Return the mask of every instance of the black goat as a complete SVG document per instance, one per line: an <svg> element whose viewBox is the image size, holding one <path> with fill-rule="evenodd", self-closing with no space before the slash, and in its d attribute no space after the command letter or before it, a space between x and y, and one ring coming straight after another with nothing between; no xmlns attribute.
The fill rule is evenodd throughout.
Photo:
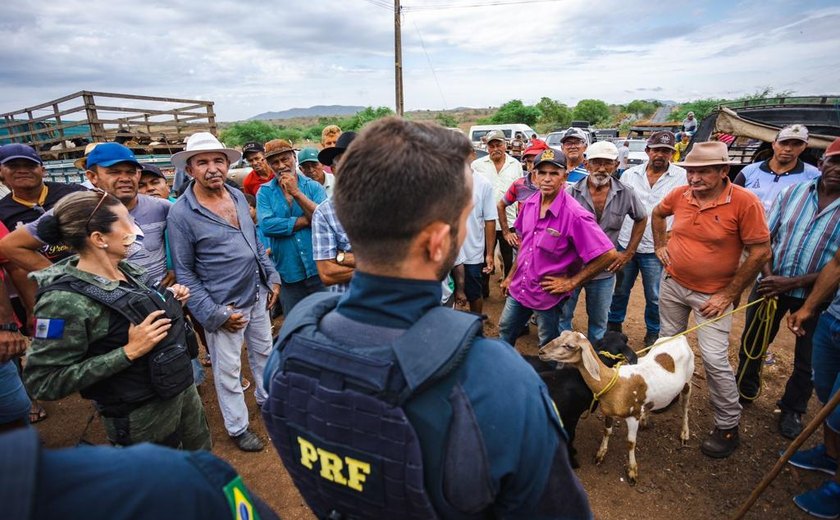
<svg viewBox="0 0 840 520"><path fill-rule="evenodd" d="M580 417L592 404L593 394L583 379L578 369L574 367L555 367L555 364L542 361L537 356L523 355L524 359L531 365L546 384L550 395L558 409L564 426L569 436L568 446L570 462L573 468L579 467L574 446L575 430ZM637 364L637 355L627 344L628 338L624 334L614 331L607 331L602 339L598 341L593 345L600 358L610 368L622 360L626 364Z"/></svg>

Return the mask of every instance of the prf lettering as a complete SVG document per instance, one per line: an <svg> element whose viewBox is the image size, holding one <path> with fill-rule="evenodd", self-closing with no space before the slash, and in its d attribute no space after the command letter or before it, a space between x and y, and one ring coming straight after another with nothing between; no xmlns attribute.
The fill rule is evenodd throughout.
<svg viewBox="0 0 840 520"><path fill-rule="evenodd" d="M342 458L336 454L315 446L310 442L298 436L297 440L299 444L301 453L301 464L311 470L315 470L314 463L318 462L320 466L320 476L330 481L346 486L359 492L363 491L363 484L370 473L370 464L348 457ZM346 466L346 478L343 471Z"/></svg>

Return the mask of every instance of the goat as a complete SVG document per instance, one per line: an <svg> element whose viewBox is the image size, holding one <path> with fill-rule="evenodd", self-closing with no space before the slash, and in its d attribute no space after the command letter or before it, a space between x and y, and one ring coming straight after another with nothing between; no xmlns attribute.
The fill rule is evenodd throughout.
<svg viewBox="0 0 840 520"><path fill-rule="evenodd" d="M580 467L576 457L577 453L574 444L576 428L582 414L589 409L593 402L593 393L587 385L580 373L576 368L569 366L555 367L555 363L550 363L540 360L538 356L523 355L524 359L531 365L546 384L549 394L557 407L562 422L569 438L568 447L570 463L574 469ZM608 331L601 340L597 341L595 347L605 365L612 368L622 356L629 363L636 364L637 355L627 344L628 338L624 334L614 331Z"/></svg>
<svg viewBox="0 0 840 520"><path fill-rule="evenodd" d="M578 332L566 331L557 338L540 349L539 356L541 360L568 363L576 367L591 390L598 396L605 419L605 433L595 459L597 465L605 459L614 419L624 418L627 423L629 460L627 471L628 482L634 486L638 477L638 468L635 456L636 437L639 425L649 411L662 409L670 405L675 398L681 398L683 416L680 438L684 447L689 439L688 413L694 367L694 355L685 337L660 338L646 356L642 357L636 365L622 365L617 368L609 368L597 357L593 348L584 335Z"/></svg>

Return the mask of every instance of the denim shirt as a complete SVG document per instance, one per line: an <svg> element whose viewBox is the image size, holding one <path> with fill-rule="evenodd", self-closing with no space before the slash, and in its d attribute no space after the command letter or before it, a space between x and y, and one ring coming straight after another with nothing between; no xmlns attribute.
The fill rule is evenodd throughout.
<svg viewBox="0 0 840 520"><path fill-rule="evenodd" d="M170 210L167 225L177 281L190 289L189 309L207 331L214 332L227 320L231 313L228 307L241 308L253 305L257 300L260 287L270 288L272 284L280 284L280 278L265 253L265 248L257 238L255 226L250 216L249 206L241 192L225 187L235 204L240 227L236 228L198 203L191 184Z"/></svg>
<svg viewBox="0 0 840 520"><path fill-rule="evenodd" d="M313 256L311 225L295 230L294 226L297 219L305 214L296 200L292 200L291 206L287 201L283 190L276 178L261 186L257 194L257 216L260 229L266 237L271 248L274 264L284 283L293 283L302 281L313 276L319 276ZM297 173L297 179L301 193L317 205L326 200L326 193L321 184Z"/></svg>

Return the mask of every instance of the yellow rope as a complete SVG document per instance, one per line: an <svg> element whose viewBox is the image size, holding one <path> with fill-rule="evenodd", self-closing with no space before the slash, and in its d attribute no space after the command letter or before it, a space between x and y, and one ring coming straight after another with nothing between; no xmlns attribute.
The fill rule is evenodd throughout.
<svg viewBox="0 0 840 520"><path fill-rule="evenodd" d="M619 369L623 362L618 362L613 368L614 371L610 381L608 383L600 392L593 394L593 399L588 410L588 414L591 414L594 410L595 405L597 401L614 387L617 382L619 378Z"/></svg>
<svg viewBox="0 0 840 520"><path fill-rule="evenodd" d="M622 361L626 361L626 356L625 358L624 354L618 353L620 354L614 354L608 351L603 350L599 351L598 350L598 355L609 359Z"/></svg>
<svg viewBox="0 0 840 520"><path fill-rule="evenodd" d="M764 302L768 298L762 297L762 298L755 300L725 313L717 317L699 324L671 337L671 338L675 338L683 336L712 323L716 322L728 316L757 304ZM640 355L652 349L655 345L652 345L638 351L637 354ZM774 310L775 308L775 298L774 301Z"/></svg>
<svg viewBox="0 0 840 520"><path fill-rule="evenodd" d="M740 389L741 382L745 374L747 367L751 361L755 361L764 358L767 349L769 345L772 325L778 306L777 298L764 299L763 305L757 309L755 318L750 325L750 327L743 336L744 340L752 335L753 339L752 345L746 345L743 340L740 348L744 353L747 360L743 365L739 374L737 382L739 389L739 395L743 398L749 400L756 400L761 394L763 383L762 370L759 369L759 384L757 393L753 396L746 396ZM759 334L751 334L756 327Z"/></svg>

